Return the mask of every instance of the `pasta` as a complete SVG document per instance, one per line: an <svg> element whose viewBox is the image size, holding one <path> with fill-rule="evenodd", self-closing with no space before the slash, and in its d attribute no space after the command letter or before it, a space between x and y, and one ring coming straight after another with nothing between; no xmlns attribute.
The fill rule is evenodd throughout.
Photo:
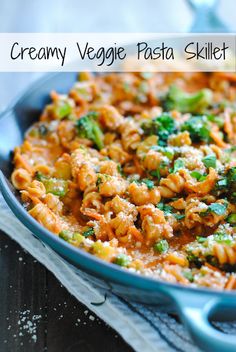
<svg viewBox="0 0 236 352"><path fill-rule="evenodd" d="M46 106L39 120L26 132L23 144L14 149L14 170L11 177L14 187L20 191L22 200L30 215L50 231L69 243L107 261L144 275L180 284L230 290L236 289L236 75L217 73L115 73L94 76L87 73L81 73L79 79L67 94L51 93L52 102Z"/></svg>

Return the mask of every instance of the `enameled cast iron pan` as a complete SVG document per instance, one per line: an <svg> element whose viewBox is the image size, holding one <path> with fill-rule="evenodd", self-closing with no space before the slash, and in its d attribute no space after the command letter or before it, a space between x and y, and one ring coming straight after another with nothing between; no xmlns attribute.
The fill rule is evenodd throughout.
<svg viewBox="0 0 236 352"><path fill-rule="evenodd" d="M107 263L85 252L70 245L44 228L28 214L19 201L19 197L8 182L12 169L12 152L14 147L22 143L24 133L33 122L37 120L44 106L49 100L49 92L54 89L61 93L67 93L76 79L76 74L70 73L47 74L40 80L32 85L19 99L0 115L0 164L1 168L0 175L0 189L7 203L17 218L39 238L69 262L89 275L90 279L103 286L110 289L118 295L149 304L155 304L164 307L171 305L176 308L182 320L186 325L195 341L202 349L213 352L222 351L236 352L236 336L224 334L214 328L208 320L216 315L222 320L236 318L236 292L222 292L204 289L195 289L156 280L133 273L112 264Z"/></svg>

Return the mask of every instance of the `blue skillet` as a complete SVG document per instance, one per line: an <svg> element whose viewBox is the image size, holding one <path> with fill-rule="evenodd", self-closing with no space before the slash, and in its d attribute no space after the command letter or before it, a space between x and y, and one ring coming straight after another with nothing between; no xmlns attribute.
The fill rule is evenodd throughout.
<svg viewBox="0 0 236 352"><path fill-rule="evenodd" d="M15 191L8 180L12 171L12 152L14 147L22 143L24 133L33 122L37 120L44 106L48 101L50 91L54 89L62 93L67 93L76 79L76 75L72 73L47 74L41 79L32 85L22 96L0 115L0 189L8 205L19 220L35 235L70 263L84 272L91 280L121 296L148 304L153 304L164 308L171 307L176 310L195 341L203 350L214 352L236 352L236 336L224 334L213 327L210 322L211 317L216 317L221 320L227 320L236 318L236 292L222 292L211 290L186 287L182 285L177 285L142 276L128 271L112 264L107 263L85 252L70 245L44 228L28 214L19 201L19 195Z"/></svg>

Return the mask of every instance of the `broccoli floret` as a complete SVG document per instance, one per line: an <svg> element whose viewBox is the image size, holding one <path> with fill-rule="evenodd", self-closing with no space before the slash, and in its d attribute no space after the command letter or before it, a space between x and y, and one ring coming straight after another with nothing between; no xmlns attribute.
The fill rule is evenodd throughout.
<svg viewBox="0 0 236 352"><path fill-rule="evenodd" d="M83 138L86 138L90 140L96 145L99 150L103 148L104 144L103 143L103 133L100 128L98 122L96 121L97 115L95 112L91 112L86 115L82 117L76 122L76 126L78 131L78 135Z"/></svg>
<svg viewBox="0 0 236 352"><path fill-rule="evenodd" d="M227 185L227 189L228 197L229 201L230 201L235 204L236 202L236 167L231 167L233 168L230 168L226 175Z"/></svg>
<svg viewBox="0 0 236 352"><path fill-rule="evenodd" d="M218 196L225 197L232 203L236 204L236 167L231 167L227 172L222 175L221 176L221 177L216 183L212 193Z"/></svg>
<svg viewBox="0 0 236 352"><path fill-rule="evenodd" d="M159 139L158 141L159 145L165 146L167 142L168 137L175 132L176 132L176 125L174 119L168 114L166 113L162 114L162 115L150 120L143 123L141 127L146 135L156 135L160 138Z"/></svg>
<svg viewBox="0 0 236 352"><path fill-rule="evenodd" d="M176 110L182 113L190 113L195 114L204 112L207 107L212 104L212 94L211 90L207 89L202 89L195 93L190 94L183 91L178 87L174 85L172 85L169 90L165 98L163 103L165 110Z"/></svg>
<svg viewBox="0 0 236 352"><path fill-rule="evenodd" d="M232 265L229 261L223 264L219 262L217 256L214 251L214 245L219 244L226 246L230 248L235 245L235 241L236 239L234 235L231 235L226 232L222 226L213 234L207 237L197 237L196 241L191 243L187 244L186 249L188 256L189 262L197 266L201 264L203 265L207 262L214 266L226 271L235 271L236 265Z"/></svg>
<svg viewBox="0 0 236 352"><path fill-rule="evenodd" d="M190 134L191 140L196 143L201 142L209 142L210 140L210 129L211 131L210 125L206 116L191 116L181 127L182 132L183 131L188 131Z"/></svg>

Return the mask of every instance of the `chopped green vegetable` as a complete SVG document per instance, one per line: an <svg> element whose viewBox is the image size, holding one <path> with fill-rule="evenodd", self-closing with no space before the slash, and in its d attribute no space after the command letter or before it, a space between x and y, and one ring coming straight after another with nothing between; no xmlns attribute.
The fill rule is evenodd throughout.
<svg viewBox="0 0 236 352"><path fill-rule="evenodd" d="M236 167L232 167L231 170L230 168L227 174L228 183L232 183L236 182Z"/></svg>
<svg viewBox="0 0 236 352"><path fill-rule="evenodd" d="M179 170L184 168L185 166L184 160L179 158L180 159L177 159L174 163L173 171L171 172L175 173Z"/></svg>
<svg viewBox="0 0 236 352"><path fill-rule="evenodd" d="M121 175L125 175L124 174L123 170L120 164L117 164L117 170Z"/></svg>
<svg viewBox="0 0 236 352"><path fill-rule="evenodd" d="M133 182L134 182L138 184L142 183L146 185L149 190L154 188L154 182L152 180L148 179L134 179L130 181Z"/></svg>
<svg viewBox="0 0 236 352"><path fill-rule="evenodd" d="M176 125L174 120L169 114L163 113L162 115L151 120L144 122L141 127L146 135L156 135L159 137L158 142L159 145L164 146L166 145L169 135L175 132L176 130Z"/></svg>
<svg viewBox="0 0 236 352"><path fill-rule="evenodd" d="M169 247L169 245L167 241L163 239L163 240L158 241L160 242L155 243L153 247L155 251L159 252L160 253L166 253L168 251Z"/></svg>
<svg viewBox="0 0 236 352"><path fill-rule="evenodd" d="M123 84L123 88L125 92L125 93L129 93L131 89L131 85L127 82L124 82Z"/></svg>
<svg viewBox="0 0 236 352"><path fill-rule="evenodd" d="M155 170L150 171L149 174L152 176L157 178L158 180L159 181L161 177L161 170L165 169L169 164L169 162L163 161L159 164L159 167Z"/></svg>
<svg viewBox="0 0 236 352"><path fill-rule="evenodd" d="M166 147L154 145L149 149L155 150L161 153L168 158L168 159L173 160L175 153L173 148L171 147L166 146Z"/></svg>
<svg viewBox="0 0 236 352"><path fill-rule="evenodd" d="M141 182L145 184L146 184L147 188L149 189L153 189L154 187L154 182L152 180L146 179L142 179Z"/></svg>
<svg viewBox="0 0 236 352"><path fill-rule="evenodd" d="M232 244L232 240L231 236L227 234L222 232L223 233L216 233L213 235L214 239L217 243L222 243L227 245L231 245Z"/></svg>
<svg viewBox="0 0 236 352"><path fill-rule="evenodd" d="M86 138L90 140L96 145L99 150L103 148L104 144L103 143L103 133L100 128L98 123L96 120L97 116L97 112L91 112L86 115L82 117L76 122L76 126L78 131L78 135L82 138Z"/></svg>
<svg viewBox="0 0 236 352"><path fill-rule="evenodd" d="M202 159L203 162L206 167L208 168L213 167L211 168L216 168L216 156L212 154L213 155L208 155Z"/></svg>
<svg viewBox="0 0 236 352"><path fill-rule="evenodd" d="M94 235L94 228L90 227L89 229L84 231L82 234L84 237L88 237Z"/></svg>
<svg viewBox="0 0 236 352"><path fill-rule="evenodd" d="M231 213L233 214L230 214L226 220L228 222L232 225L236 225L236 213Z"/></svg>
<svg viewBox="0 0 236 352"><path fill-rule="evenodd" d="M173 207L169 205L167 205L162 202L161 202L159 203L158 203L156 207L160 210L162 210L163 211L165 216L167 216L173 214Z"/></svg>
<svg viewBox="0 0 236 352"><path fill-rule="evenodd" d="M192 271L183 271L183 276L188 280L191 282L195 281L194 280L194 277L192 273L190 272Z"/></svg>
<svg viewBox="0 0 236 352"><path fill-rule="evenodd" d="M175 213L173 212L174 208L171 206L167 204L165 204L162 202L161 202L156 205L156 206L158 209L163 211L165 216L169 216L172 215L178 220L183 220L181 219L185 218L185 214L181 214Z"/></svg>
<svg viewBox="0 0 236 352"><path fill-rule="evenodd" d="M68 189L68 182L65 180L53 178L49 178L48 180L43 181L44 185L46 189L46 193L51 193L57 196L62 197L67 193Z"/></svg>
<svg viewBox="0 0 236 352"><path fill-rule="evenodd" d="M229 147L230 148L223 150L228 153L232 153L236 151L236 146L233 146Z"/></svg>
<svg viewBox="0 0 236 352"><path fill-rule="evenodd" d="M125 254L121 253L122 254L117 254L119 255L115 258L114 263L118 265L123 267L127 267L131 262L130 258Z"/></svg>
<svg viewBox="0 0 236 352"><path fill-rule="evenodd" d="M236 202L236 167L232 167L227 173L226 175L227 181L227 185L225 189L228 198L231 202L235 204Z"/></svg>
<svg viewBox="0 0 236 352"><path fill-rule="evenodd" d="M102 177L99 175L98 175L96 183L96 185L98 188L99 190L99 187L102 182Z"/></svg>
<svg viewBox="0 0 236 352"><path fill-rule="evenodd" d="M217 188L225 188L223 187L227 186L228 182L227 184L227 178L223 178L219 180L218 180L216 184Z"/></svg>
<svg viewBox="0 0 236 352"><path fill-rule="evenodd" d="M207 175L203 174L201 174L201 173L197 171L194 171L189 174L198 181L202 182L203 181L206 179Z"/></svg>
<svg viewBox="0 0 236 352"><path fill-rule="evenodd" d="M115 252L115 251L114 247L110 246L107 242L105 243L104 243L99 240L92 244L91 251L94 254L98 257L104 260L109 261L113 260Z"/></svg>
<svg viewBox="0 0 236 352"><path fill-rule="evenodd" d="M68 242L68 241L72 239L73 236L73 232L69 230L63 230L59 233L59 237Z"/></svg>
<svg viewBox="0 0 236 352"><path fill-rule="evenodd" d="M72 231L68 230L63 230L59 233L59 237L73 245L78 247L84 241L84 237L80 234L76 232L74 234Z"/></svg>
<svg viewBox="0 0 236 352"><path fill-rule="evenodd" d="M72 112L72 108L68 101L63 99L59 99L53 104L52 109L54 114L57 119L62 119L66 117Z"/></svg>
<svg viewBox="0 0 236 352"><path fill-rule="evenodd" d="M219 116L211 115L207 115L208 122L209 121L215 123L219 126L218 127L222 128L224 125L224 118Z"/></svg>
<svg viewBox="0 0 236 352"><path fill-rule="evenodd" d="M207 212L212 212L216 214L217 215L225 215L226 213L227 208L228 204L227 203L223 204L217 203L213 203L208 206Z"/></svg>
<svg viewBox="0 0 236 352"><path fill-rule="evenodd" d="M154 170L150 171L150 175L157 178L159 181L161 177L160 173L160 170L158 169L156 170Z"/></svg>
<svg viewBox="0 0 236 352"><path fill-rule="evenodd" d="M198 180L202 177L202 174L200 172L196 171L193 171L190 173L191 177L192 177Z"/></svg>
<svg viewBox="0 0 236 352"><path fill-rule="evenodd" d="M45 179L47 179L47 177L40 172L37 171L35 174L35 178L39 181L41 182Z"/></svg>
<svg viewBox="0 0 236 352"><path fill-rule="evenodd" d="M197 242L202 243L204 243L205 242L207 238L206 237L198 236L196 237L197 241Z"/></svg>
<svg viewBox="0 0 236 352"><path fill-rule="evenodd" d="M177 220L181 220L185 218L185 214L173 214Z"/></svg>
<svg viewBox="0 0 236 352"><path fill-rule="evenodd" d="M67 193L68 189L68 181L61 179L53 178L49 178L45 176L39 172L37 172L35 176L37 180L38 180L44 184L46 191L46 193L51 193L57 196L62 197Z"/></svg>
<svg viewBox="0 0 236 352"><path fill-rule="evenodd" d="M200 142L209 142L210 140L210 126L206 116L192 116L182 125L181 130L183 131L187 131L191 134L190 135L192 141L197 143Z"/></svg>
<svg viewBox="0 0 236 352"><path fill-rule="evenodd" d="M199 266L200 268L202 264L200 258L194 254L189 251L187 258L188 261L192 264L199 268Z"/></svg>
<svg viewBox="0 0 236 352"><path fill-rule="evenodd" d="M79 246L84 240L84 236L77 232L76 231L73 235L73 237L71 241L70 239L70 243L76 246Z"/></svg>
<svg viewBox="0 0 236 352"><path fill-rule="evenodd" d="M212 91L208 89L202 89L195 93L190 94L185 92L180 88L174 85L173 84L170 88L168 93L165 98L163 105L166 110L176 110L182 113L190 113L194 114L199 113L203 113L207 107L212 104Z"/></svg>

